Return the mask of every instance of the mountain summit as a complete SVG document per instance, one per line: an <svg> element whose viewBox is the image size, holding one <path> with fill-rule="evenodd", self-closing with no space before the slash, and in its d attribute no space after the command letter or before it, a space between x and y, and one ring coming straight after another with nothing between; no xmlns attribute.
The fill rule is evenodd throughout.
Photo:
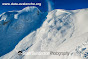
<svg viewBox="0 0 88 59"><path fill-rule="evenodd" d="M46 14L41 12L40 11L37 7L27 7L19 11L11 11L3 13L0 17L0 51L2 51L0 54L0 56L5 54L9 52L14 49L14 48L18 43L20 40L21 40L27 35L41 26L43 21L45 20Z"/></svg>
<svg viewBox="0 0 88 59"><path fill-rule="evenodd" d="M87 18L88 14L88 10L87 9L71 10L64 10L56 9L48 13L49 14L45 17L46 16L41 16L41 12L39 15L35 12L33 12L29 11L29 8L31 9L32 7L27 7L28 11L26 12L24 12L20 14L18 12L18 16L16 20L17 21L16 23L17 27L20 23L20 26L24 26L23 28L25 29L21 30L18 31L22 31L20 32L24 34L24 33L29 31L31 30L32 32L27 35L15 46L14 50L13 50L7 54L6 54L2 56L1 55L1 59L7 59L5 58L14 59L87 59L87 53L85 52L88 52L88 25L87 27L88 23L88 19L87 21L88 17ZM69 56L65 56L51 55L39 55L41 56L35 55L23 55L19 56L18 54L19 50L22 54L22 52L33 52L31 51L38 52L48 52L52 51L57 52L68 52L70 53ZM11 30L13 29L8 29L7 32L9 35L6 37L11 36L13 38L14 37L15 38L11 41L15 40L15 41L18 39L14 39L21 36L14 36L14 34L13 32L17 33L16 32L16 31ZM31 29L31 27L34 28L39 24L42 19L46 19L43 22L42 26L36 28L38 29L35 30ZM32 20L27 23L25 23L27 25L24 25L24 22L27 22L25 21L30 19ZM14 24L12 25L15 25L15 22L10 22ZM23 21L23 19L24 19L26 20ZM31 15L29 14L30 12L31 14ZM13 37L11 35L13 34ZM5 36L1 37L3 38ZM3 39L3 40L7 40L5 39ZM32 18L29 17L34 17ZM42 18L39 17L44 17ZM25 10L24 8L23 10ZM9 28L11 28L10 26ZM29 24L31 25L28 25Z"/></svg>

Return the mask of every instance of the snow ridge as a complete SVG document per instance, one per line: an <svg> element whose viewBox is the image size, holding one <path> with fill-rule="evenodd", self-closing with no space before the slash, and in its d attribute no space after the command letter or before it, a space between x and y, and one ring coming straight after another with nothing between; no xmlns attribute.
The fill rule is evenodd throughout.
<svg viewBox="0 0 88 59"><path fill-rule="evenodd" d="M0 20L0 51L2 51L0 54L0 56L5 54L9 52L14 49L14 48L18 43L20 40L21 40L27 35L41 26L43 21L45 20L47 13L44 13L40 12L40 10L36 7L27 7L19 11L12 11L11 13L11 11L3 13L0 18L1 22ZM5 48L5 52L4 50ZM42 16L44 17L41 17Z"/></svg>
<svg viewBox="0 0 88 59"><path fill-rule="evenodd" d="M38 27L37 30L35 30L25 37L15 46L14 50L13 50L9 53L8 53L1 57L1 59L7 59L5 58L14 59L85 59L83 58L87 59L87 53L86 53L88 50L87 51L88 47L87 49L88 44L87 46L88 38L88 19L87 21L88 17L87 18L88 14L88 10L87 9L73 10L63 10L57 9L55 10L54 10L48 13L46 20L42 22L44 23L42 25L39 29ZM19 56L18 53L18 51L27 52L32 52L30 51L39 52L44 52L42 51L48 52L52 51L63 52L68 52L72 53L68 56L60 56L56 55L42 56L44 55L39 56L37 55L35 56L31 55L33 56L28 55L27 57L27 55L23 55ZM22 14L23 16L24 12L23 14L21 13L22 15L21 15L15 19L18 19L20 17L22 16L22 17L21 19L25 19L23 17ZM29 8L30 7L26 8L29 9ZM26 13L30 12L26 10L28 12ZM26 14L28 15L30 14ZM34 19L36 19L35 17ZM28 29L27 27L26 29Z"/></svg>

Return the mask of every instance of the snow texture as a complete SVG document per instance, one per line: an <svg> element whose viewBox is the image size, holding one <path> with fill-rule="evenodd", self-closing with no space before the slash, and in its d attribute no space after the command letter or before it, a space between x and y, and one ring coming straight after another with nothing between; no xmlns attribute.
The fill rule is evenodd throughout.
<svg viewBox="0 0 88 59"><path fill-rule="evenodd" d="M46 16L42 16L43 18L41 19L45 19L45 22L44 20L42 26L38 27L37 26L37 30L33 30L30 26L32 26L34 28L40 23L37 23L41 20L40 15L37 15L36 10L38 10L37 8L31 7L27 7L22 10L21 11L12 13L12 15L15 14L15 17L14 22L11 22L10 23L9 27L5 25L1 26L0 31L1 31L0 34L1 34L0 39L1 41L0 43L1 47L0 45L0 48L4 47L1 45L3 44L3 46L6 42L3 41L7 40L8 43L10 41L8 40L10 37L13 37L10 42L11 42L10 45L13 45L9 47L14 47L13 46L14 42L18 39L14 39L14 38L21 37L19 33L19 35L15 34L20 32L22 36L22 32L24 35L24 32L27 32L31 30L33 31L32 32L25 36L15 47L12 51L0 57L0 59L88 59L88 9L71 10L68 10L56 9L48 13L47 18L44 17ZM49 55L45 56L47 55L40 55L42 56L36 55L23 55L19 56L18 53L18 51L24 51L29 52L33 51L38 52L48 52L52 51L63 52L68 52L72 53L68 56ZM30 10L35 10L31 12L31 15L29 14ZM7 17L5 21L9 20L11 17L11 15L9 19ZM33 17L33 19L29 20L27 20L31 18L29 17ZM17 30L12 29L17 27L18 29L19 30L15 29ZM28 24L25 27L24 23L24 22L26 22L25 24ZM21 29L19 29L18 25L21 26ZM27 23L26 20L30 21ZM4 39L2 40L1 40L2 37ZM3 52L2 48L0 51L2 50L2 52ZM3 20L1 23L4 22ZM12 27L11 25L10 27L11 24L12 23ZM8 34L8 36L5 35ZM8 49L9 46L7 46ZM3 17L5 17L4 15ZM7 39L5 38L9 38ZM2 42L3 42L2 44L1 42ZM24 28L26 29L23 29ZM6 30L7 29L9 30Z"/></svg>

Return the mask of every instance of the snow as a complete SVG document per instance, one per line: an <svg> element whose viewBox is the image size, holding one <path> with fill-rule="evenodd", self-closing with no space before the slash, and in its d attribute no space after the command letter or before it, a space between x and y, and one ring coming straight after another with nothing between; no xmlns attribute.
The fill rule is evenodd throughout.
<svg viewBox="0 0 88 59"><path fill-rule="evenodd" d="M6 12L5 13L1 15L0 28L0 51L3 51L0 53L0 57L1 56L13 50L16 45L17 45L20 40L21 40L27 35L41 26L43 21L44 21L46 17L46 13L41 13L37 7L27 7L24 9L19 11L18 13L18 11ZM14 18L14 17L16 14L17 16ZM26 9L27 8L27 11ZM42 16L44 17L41 17Z"/></svg>
<svg viewBox="0 0 88 59"><path fill-rule="evenodd" d="M15 47L12 51L0 57L2 59L8 59L6 58L11 59L87 59L87 57L88 57L86 52L88 52L88 25L87 27L88 23L88 19L87 21L88 17L87 18L88 14L88 9L71 10L63 10L58 9L54 10L48 13L46 20L44 21L43 22L42 26L39 27L35 30L34 30L23 38ZM23 55L19 56L18 53L18 51L27 52L33 52L31 51L38 52L48 52L52 51L57 52L69 52L72 53L68 56L66 56L60 55L62 56L54 55L40 55L42 56L36 55ZM36 16L37 14L36 10L39 10L35 8L37 7L27 7L23 9L24 10L19 11L16 19L24 19L28 18L29 20L29 17L24 16L24 12L26 11L27 12L25 15L30 16L30 14L27 14L28 13L33 9L34 10L35 10L35 12L33 11L32 13L34 12L35 14L32 14L33 17L36 17L34 18L33 19L37 21L42 20L40 19L36 20L36 19L38 17L40 18L41 16ZM23 25L26 20L21 22L21 21L17 20L22 24L20 25L26 26L24 25ZM35 24L34 28L38 23L32 22L31 24ZM30 30L31 29L27 29L31 27L29 26L28 26L24 29ZM28 23L27 23L28 25L31 21Z"/></svg>
<svg viewBox="0 0 88 59"><path fill-rule="evenodd" d="M3 17L1 17L1 15L0 15L0 18L1 18L0 21L4 20L5 21L7 16L6 15L3 15ZM3 13L4 14L4 13Z"/></svg>
<svg viewBox="0 0 88 59"><path fill-rule="evenodd" d="M14 19L18 19L18 14L15 14L14 17Z"/></svg>

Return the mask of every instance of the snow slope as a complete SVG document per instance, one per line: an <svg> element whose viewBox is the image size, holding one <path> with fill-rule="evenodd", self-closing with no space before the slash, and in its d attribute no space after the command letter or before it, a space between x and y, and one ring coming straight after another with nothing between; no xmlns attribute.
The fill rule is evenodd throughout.
<svg viewBox="0 0 88 59"><path fill-rule="evenodd" d="M19 11L11 11L3 13L0 17L0 51L3 51L1 52L0 52L0 56L1 56L13 50L16 45L17 45L20 40L21 40L27 35L41 26L42 22L45 20L46 14L47 13L42 13L38 8L33 6L34 7L27 7ZM44 17L41 17L42 16Z"/></svg>
<svg viewBox="0 0 88 59"><path fill-rule="evenodd" d="M58 9L54 10L48 13L47 18L43 23L41 27L36 30L32 32L24 38L16 45L14 50L9 53L5 54L5 55L0 57L0 59L87 59L88 53L87 54L88 50L88 25L87 27L88 23L88 9L71 10L63 10ZM52 55L40 55L42 56L36 55L23 55L19 56L18 53L18 51L27 52L32 52L30 51L39 52L48 52L52 51L57 52L69 52L72 53L68 56L64 56Z"/></svg>

